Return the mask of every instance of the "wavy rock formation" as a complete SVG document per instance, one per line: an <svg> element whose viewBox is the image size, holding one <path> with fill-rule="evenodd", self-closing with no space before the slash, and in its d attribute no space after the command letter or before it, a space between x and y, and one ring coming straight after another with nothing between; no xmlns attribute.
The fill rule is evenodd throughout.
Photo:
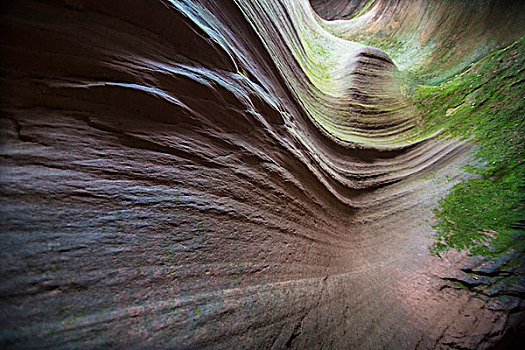
<svg viewBox="0 0 525 350"><path fill-rule="evenodd" d="M518 0L431 1L427 0L401 1L376 0L370 2L361 13L348 12L354 16L346 21L320 22L323 27L335 35L344 39L361 41L385 50L394 60L400 69L411 73L412 77L421 83L438 83L463 70L465 66L486 56L491 51L522 37L525 20L525 4ZM333 5L329 4L314 6L320 15L328 19L335 18L333 10L337 11L343 2L332 1Z"/></svg>
<svg viewBox="0 0 525 350"><path fill-rule="evenodd" d="M420 115L406 94L405 74L417 74L422 82L433 82L452 75L492 49L517 39L524 29L520 1L505 6L489 1L382 1L227 0L22 1L6 6L2 12L0 220L1 224L0 343L5 348L335 348L364 349L489 348L512 333L523 312L522 291L502 291L497 298L453 283L470 283L485 261L452 253L441 259L428 252L433 241L432 210L457 181L471 177L461 167L472 161L473 142L417 131ZM395 38L407 47L394 52L374 43L371 33ZM505 17L505 26L493 25Z"/></svg>

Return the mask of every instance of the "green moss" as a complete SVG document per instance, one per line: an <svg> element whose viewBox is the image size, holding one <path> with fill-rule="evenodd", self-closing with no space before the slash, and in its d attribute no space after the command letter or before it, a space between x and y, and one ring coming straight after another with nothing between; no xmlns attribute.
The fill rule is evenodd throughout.
<svg viewBox="0 0 525 350"><path fill-rule="evenodd" d="M324 91L330 91L333 86L333 81L331 75L332 68L338 63L333 58L333 54L334 48L329 45L330 42L326 40L326 38L314 31L307 29L306 24L300 34L301 41L306 54L307 59L303 64L303 69L317 87Z"/></svg>
<svg viewBox="0 0 525 350"><path fill-rule="evenodd" d="M373 2L375 0L370 0L353 16L352 17L352 18L357 17L361 15L367 10L368 10L370 6Z"/></svg>
<svg viewBox="0 0 525 350"><path fill-rule="evenodd" d="M197 317L201 315L202 312L198 306L194 306L193 308L193 312L196 317L197 315Z"/></svg>
<svg viewBox="0 0 525 350"><path fill-rule="evenodd" d="M525 124L525 99L523 84L525 80L525 36L515 43L486 57L466 71L438 86L432 87L421 87L413 94L412 99L423 117L419 126L420 132L432 133L444 128L443 135L464 138L472 138L480 145L475 155L481 163L480 167L469 166L467 170L479 175L478 179L465 181L455 186L449 196L440 201L440 208L435 211L438 221L435 227L437 234L437 241L430 249L437 254L452 248L459 249L470 249L471 254L496 256L511 249L522 251L525 247L524 235L517 229L525 220L524 206L525 192L524 146Z"/></svg>

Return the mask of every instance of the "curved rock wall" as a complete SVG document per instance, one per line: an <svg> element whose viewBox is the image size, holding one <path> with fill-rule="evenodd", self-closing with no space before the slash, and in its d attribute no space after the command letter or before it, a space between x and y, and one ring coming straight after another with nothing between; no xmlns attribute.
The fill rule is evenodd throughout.
<svg viewBox="0 0 525 350"><path fill-rule="evenodd" d="M0 205L1 228L0 341L5 348L378 348L487 347L500 339L508 316L508 304L485 308L487 300L463 290L446 288L441 276L459 263L452 258L441 260L428 253L433 234L428 221L437 200L465 174L459 168L468 161L473 146L466 141L436 139L432 136L408 134L419 118L404 96L400 74L390 57L379 49L344 40L323 30L308 1L170 1L164 0L90 1L23 1L6 7L2 14L1 136ZM382 2L375 5L373 15L387 4Z"/></svg>
<svg viewBox="0 0 525 350"><path fill-rule="evenodd" d="M348 19L357 15L361 14L368 9L373 1L353 0L342 1L340 0L310 0L310 3L315 12L325 19L329 20Z"/></svg>
<svg viewBox="0 0 525 350"><path fill-rule="evenodd" d="M325 29L337 36L349 40L360 41L385 50L400 69L411 73L411 77L421 83L436 84L463 70L466 66L486 56L490 51L509 44L522 36L525 25L525 4L518 0L433 1L429 0L406 1L402 0L375 0L362 15L346 21L320 22ZM351 2L347 1L335 2L325 5L336 11L341 4ZM332 19L324 16L322 11L317 12L326 19Z"/></svg>

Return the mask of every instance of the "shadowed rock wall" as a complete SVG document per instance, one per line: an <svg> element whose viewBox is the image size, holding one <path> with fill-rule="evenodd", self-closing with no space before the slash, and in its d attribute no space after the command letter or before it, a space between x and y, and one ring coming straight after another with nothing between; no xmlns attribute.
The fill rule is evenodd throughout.
<svg viewBox="0 0 525 350"><path fill-rule="evenodd" d="M519 298L487 308L488 298L450 287L442 278L464 261L458 257L440 260L427 252L433 236L428 220L438 199L464 175L460 167L468 161L473 146L466 141L436 139L432 136L404 136L419 118L404 96L396 67L388 55L378 49L346 41L323 30L308 1L65 1L23 1L6 6L2 14L0 213L1 227L0 342L4 348L367 348L489 347L500 339L509 315Z"/></svg>
<svg viewBox="0 0 525 350"><path fill-rule="evenodd" d="M347 19L352 17L367 9L372 1L352 0L343 1L339 0L311 0L310 2L313 9L322 17L328 20Z"/></svg>

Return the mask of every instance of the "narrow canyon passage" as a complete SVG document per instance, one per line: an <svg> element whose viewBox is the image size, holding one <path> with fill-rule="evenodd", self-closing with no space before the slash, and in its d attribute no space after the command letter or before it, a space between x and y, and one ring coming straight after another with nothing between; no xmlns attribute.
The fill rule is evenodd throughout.
<svg viewBox="0 0 525 350"><path fill-rule="evenodd" d="M495 51L510 45L515 68L522 65L525 8L520 1L478 1L193 0L25 0L4 6L0 16L2 25L0 131L0 345L7 349L97 349L101 348L164 349L206 348L215 349L431 349L435 348L486 349L509 344L523 328L523 265L501 272L507 255L502 255L489 273L482 269L492 258L453 250L439 256L428 249L436 242L434 210L459 182L477 177L464 167L480 163L473 153L479 146L473 138L444 135L445 126L425 129L423 113L411 94L418 86L438 86ZM511 90L520 95L524 73L520 67ZM522 258L515 248L509 256Z"/></svg>

